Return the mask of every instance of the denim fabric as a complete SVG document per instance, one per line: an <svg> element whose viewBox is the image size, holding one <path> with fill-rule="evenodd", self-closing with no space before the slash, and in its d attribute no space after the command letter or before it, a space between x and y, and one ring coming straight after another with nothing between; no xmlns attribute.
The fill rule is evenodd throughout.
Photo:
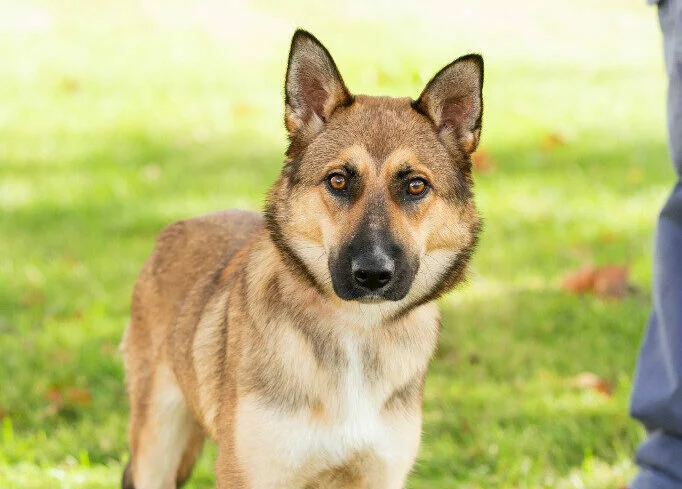
<svg viewBox="0 0 682 489"><path fill-rule="evenodd" d="M638 449L636 457L640 472L632 483L633 489L682 489L682 183L680 179L682 173L682 0L663 0L658 2L659 18L663 35L666 68L669 80L667 106L669 152L678 179L659 216L655 238L653 273L653 308L639 355L631 403L631 414L647 428L648 436Z"/></svg>

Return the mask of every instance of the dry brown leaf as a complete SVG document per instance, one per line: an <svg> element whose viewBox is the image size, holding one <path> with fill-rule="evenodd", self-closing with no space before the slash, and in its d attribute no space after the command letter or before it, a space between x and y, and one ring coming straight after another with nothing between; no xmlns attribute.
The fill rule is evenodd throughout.
<svg viewBox="0 0 682 489"><path fill-rule="evenodd" d="M610 243L615 241L617 237L616 234L610 231L606 231L602 233L601 233L598 238L603 243Z"/></svg>
<svg viewBox="0 0 682 489"><path fill-rule="evenodd" d="M478 173L489 173L495 169L495 165L489 154L484 150L479 150L471 155L473 169Z"/></svg>
<svg viewBox="0 0 682 489"><path fill-rule="evenodd" d="M589 265L581 268L564 276L562 283L562 289L568 292L578 294L582 294L593 290L595 278L597 274L597 269L593 266Z"/></svg>
<svg viewBox="0 0 682 489"><path fill-rule="evenodd" d="M68 387L60 386L51 386L45 393L45 398L48 402L47 407L43 410L42 416L47 417L52 417L64 412L72 411L77 408L89 405L92 401L91 393L85 388L72 386Z"/></svg>
<svg viewBox="0 0 682 489"><path fill-rule="evenodd" d="M629 274L627 266L617 265L609 265L601 267L596 267L589 265L581 268L564 276L562 283L562 289L567 292L577 294L583 294L589 292L602 299L607 300L617 300L623 298L636 289L629 282Z"/></svg>
<svg viewBox="0 0 682 489"><path fill-rule="evenodd" d="M61 403L63 399L62 393L59 389L55 387L51 387L45 394L45 399L52 404L54 404Z"/></svg>
<svg viewBox="0 0 682 489"><path fill-rule="evenodd" d="M64 397L65 401L69 404L82 406L90 404L92 400L92 396L88 389L80 387L69 387L65 392Z"/></svg>
<svg viewBox="0 0 682 489"><path fill-rule="evenodd" d="M561 146L566 144L566 140L564 136L558 133L548 133L544 138L542 144L543 149L550 150L556 147Z"/></svg>
<svg viewBox="0 0 682 489"><path fill-rule="evenodd" d="M574 378L573 385L577 388L587 390L592 390L600 394L610 397L613 393L614 388L613 384L606 380L591 372L583 372Z"/></svg>
<svg viewBox="0 0 682 489"><path fill-rule="evenodd" d="M58 414L62 407L64 402L63 397L61 391L56 387L54 386L49 388L46 392L44 397L48 402L48 406L43 410L42 416L47 417L52 417Z"/></svg>
<svg viewBox="0 0 682 489"><path fill-rule="evenodd" d="M628 278L629 275L628 268L624 266L611 265L599 269L595 277L593 289L595 295L603 299L610 300L615 300L624 298L628 293L630 289Z"/></svg>

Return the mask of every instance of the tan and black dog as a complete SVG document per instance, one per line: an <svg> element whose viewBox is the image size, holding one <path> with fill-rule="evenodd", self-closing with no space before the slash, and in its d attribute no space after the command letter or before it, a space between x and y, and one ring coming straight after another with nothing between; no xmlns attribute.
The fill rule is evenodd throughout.
<svg viewBox="0 0 682 489"><path fill-rule="evenodd" d="M293 37L286 76L286 126L291 141L283 170L269 193L265 215L243 211L227 211L175 223L163 231L136 284L132 304L132 316L123 344L131 411L129 435L131 458L122 481L125 489L171 489L188 478L206 435L218 443L217 486L223 489L400 489L412 467L420 444L422 387L439 332L439 313L434 300L462 281L481 225L472 198L471 155L478 143L481 129L483 65L480 55L461 56L434 76L418 99L354 96L347 89L328 51L309 33L298 30Z"/></svg>

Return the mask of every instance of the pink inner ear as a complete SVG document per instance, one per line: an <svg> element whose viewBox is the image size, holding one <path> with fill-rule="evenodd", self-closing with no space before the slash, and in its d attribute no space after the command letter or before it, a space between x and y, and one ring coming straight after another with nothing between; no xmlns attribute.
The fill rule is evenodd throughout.
<svg viewBox="0 0 682 489"><path fill-rule="evenodd" d="M461 96L459 97L452 97L445 99L442 106L441 119L441 126L447 125L455 128L456 132L461 133L472 130L475 123L472 119L473 115L473 104L471 98Z"/></svg>
<svg viewBox="0 0 682 489"><path fill-rule="evenodd" d="M299 87L300 85L304 112L303 119L307 121L311 115L310 110L316 114L324 121L326 120L326 116L324 112L325 105L329 97L329 95L322 85L319 79L309 76L301 76Z"/></svg>

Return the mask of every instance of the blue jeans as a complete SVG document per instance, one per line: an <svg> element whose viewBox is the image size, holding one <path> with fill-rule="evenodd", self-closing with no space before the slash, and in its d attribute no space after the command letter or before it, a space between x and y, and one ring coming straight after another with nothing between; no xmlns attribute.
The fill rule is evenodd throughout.
<svg viewBox="0 0 682 489"><path fill-rule="evenodd" d="M636 459L641 470L631 484L634 489L682 489L682 183L679 179L682 175L682 0L650 0L650 3L658 3L659 18L663 35L666 68L669 80L667 108L669 149L672 162L676 171L677 181L659 216L655 239L653 274L653 308L638 360L631 403L631 415L646 426L648 437L638 448Z"/></svg>

